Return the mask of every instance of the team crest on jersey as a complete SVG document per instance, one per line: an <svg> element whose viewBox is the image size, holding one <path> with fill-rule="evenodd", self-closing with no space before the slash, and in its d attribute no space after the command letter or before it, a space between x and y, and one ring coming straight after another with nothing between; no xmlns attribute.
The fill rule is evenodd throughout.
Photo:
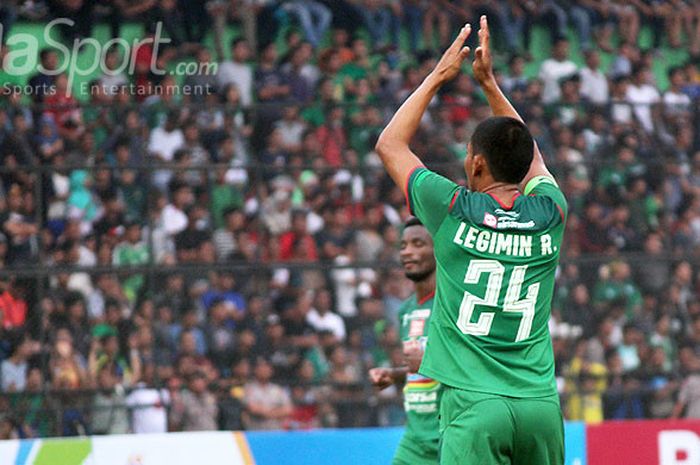
<svg viewBox="0 0 700 465"><path fill-rule="evenodd" d="M498 219L492 214L488 212L485 212L483 221L484 225L494 228L496 227L498 223Z"/></svg>

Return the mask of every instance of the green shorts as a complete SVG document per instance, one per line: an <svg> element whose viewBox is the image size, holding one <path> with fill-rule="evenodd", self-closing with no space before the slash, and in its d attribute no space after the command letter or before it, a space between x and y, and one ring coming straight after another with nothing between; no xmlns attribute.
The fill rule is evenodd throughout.
<svg viewBox="0 0 700 465"><path fill-rule="evenodd" d="M439 440L426 442L405 434L402 438L392 461L392 465L439 465L438 456Z"/></svg>
<svg viewBox="0 0 700 465"><path fill-rule="evenodd" d="M440 407L440 465L564 465L564 437L563 422L558 395L536 398L515 398L463 390L444 386Z"/></svg>

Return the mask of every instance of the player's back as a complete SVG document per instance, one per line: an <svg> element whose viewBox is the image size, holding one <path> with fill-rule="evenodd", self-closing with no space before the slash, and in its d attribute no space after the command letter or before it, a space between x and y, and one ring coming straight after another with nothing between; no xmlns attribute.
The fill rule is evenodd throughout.
<svg viewBox="0 0 700 465"><path fill-rule="evenodd" d="M430 218L437 262L438 284L431 322L429 341L421 372L453 387L516 397L539 397L556 393L554 374L554 360L548 328L555 274L565 222L566 203L556 184L551 179L538 179L528 187L528 195L515 196L511 205L504 205L491 195L470 192L426 169L411 176L410 193L411 205L422 220L421 215Z"/></svg>

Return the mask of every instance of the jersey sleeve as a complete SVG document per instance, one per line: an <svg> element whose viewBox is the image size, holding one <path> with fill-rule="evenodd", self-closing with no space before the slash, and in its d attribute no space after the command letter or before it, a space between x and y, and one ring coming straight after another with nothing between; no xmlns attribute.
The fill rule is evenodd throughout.
<svg viewBox="0 0 700 465"><path fill-rule="evenodd" d="M524 191L525 195L536 195L545 196L551 198L558 208L563 221L565 222L568 214L568 205L565 196L554 179L549 176L538 176L531 179L527 184Z"/></svg>
<svg viewBox="0 0 700 465"><path fill-rule="evenodd" d="M423 167L419 167L413 171L409 177L406 190L407 201L410 210L426 227L431 234L435 234L448 213L459 188L457 184L438 174Z"/></svg>

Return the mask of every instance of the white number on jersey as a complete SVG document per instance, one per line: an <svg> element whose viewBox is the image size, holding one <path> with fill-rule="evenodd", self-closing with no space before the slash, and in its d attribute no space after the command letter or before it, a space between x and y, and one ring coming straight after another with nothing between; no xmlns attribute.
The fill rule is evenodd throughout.
<svg viewBox="0 0 700 465"><path fill-rule="evenodd" d="M464 284L477 284L483 272L489 274L485 294L482 298L465 291L459 312L457 323L458 328L465 334L477 336L485 336L489 334L496 312L482 312L476 322L471 322L476 304L492 307L497 307L506 268L499 262L495 260L472 260L468 268L464 280ZM534 317L536 300L539 292L540 284L536 283L529 286L525 298L518 300L520 295L525 276L527 265L514 267L506 293L502 310L506 312L521 312L522 316L518 331L515 340L517 342L528 338L530 334Z"/></svg>

